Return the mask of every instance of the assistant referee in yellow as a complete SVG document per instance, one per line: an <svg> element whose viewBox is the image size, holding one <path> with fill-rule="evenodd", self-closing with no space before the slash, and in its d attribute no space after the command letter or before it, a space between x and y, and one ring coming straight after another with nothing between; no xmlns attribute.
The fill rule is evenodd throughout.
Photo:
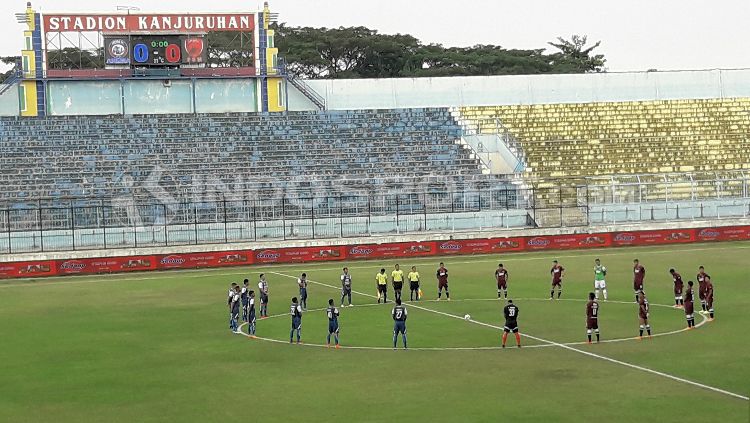
<svg viewBox="0 0 750 423"><path fill-rule="evenodd" d="M401 300L401 294L403 286L404 278L404 274L402 270L400 270L399 264L395 264L395 268L391 274L391 279L393 286L396 300Z"/></svg>
<svg viewBox="0 0 750 423"><path fill-rule="evenodd" d="M387 287L388 277L385 272L385 268L381 268L379 273L376 274L375 278L377 285L377 293L378 303L380 303L382 296L383 303L387 302Z"/></svg>

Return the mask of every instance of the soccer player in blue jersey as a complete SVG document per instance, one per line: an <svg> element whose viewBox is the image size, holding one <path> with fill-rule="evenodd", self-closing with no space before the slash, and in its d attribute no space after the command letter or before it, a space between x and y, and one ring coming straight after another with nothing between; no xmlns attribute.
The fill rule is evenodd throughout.
<svg viewBox="0 0 750 423"><path fill-rule="evenodd" d="M235 333L239 333L239 325L238 323L240 311L240 305L241 301L240 296L240 288L238 284L234 284L234 294L231 299L230 308L231 312L230 329Z"/></svg>
<svg viewBox="0 0 750 423"><path fill-rule="evenodd" d="M227 303L229 314L229 328L233 330L232 315L232 302L234 295L234 290L237 285L237 284L233 282L230 286L228 293Z"/></svg>
<svg viewBox="0 0 750 423"><path fill-rule="evenodd" d="M329 298L328 305L326 312L329 322L328 329L327 342L326 347L329 348L330 346L331 336L333 333L335 340L335 347L336 349L340 348L339 341L339 323L338 325L339 310L333 306L334 300Z"/></svg>
<svg viewBox="0 0 750 423"><path fill-rule="evenodd" d="M292 321L291 329L290 334L290 343L292 343L294 334L296 331L297 340L297 344L301 344L301 336L302 314L302 308L298 302L297 296L292 298L292 303L290 307L290 313Z"/></svg>
<svg viewBox="0 0 750 423"><path fill-rule="evenodd" d="M406 329L407 312L406 307L402 305L401 299L397 297L395 306L392 310L392 317L394 321L393 340L393 346L394 350L396 349L398 336L400 333L402 336L404 349L407 349L407 327Z"/></svg>
<svg viewBox="0 0 750 423"><path fill-rule="evenodd" d="M250 338L255 338L256 328L256 321L255 298L255 294L253 290L248 290L248 304L247 308L248 326L248 334L252 337Z"/></svg>
<svg viewBox="0 0 750 423"><path fill-rule="evenodd" d="M300 277L297 282L299 287L300 303L303 310L307 310L307 299L308 297L307 292L308 282L306 273L302 273Z"/></svg>
<svg viewBox="0 0 750 423"><path fill-rule="evenodd" d="M344 299L348 297L348 304L350 307L353 306L352 301L352 277L349 272L348 267L344 267L343 272L340 278L342 286L341 305L342 309L344 306Z"/></svg>
<svg viewBox="0 0 750 423"><path fill-rule="evenodd" d="M242 307L242 318L243 322L248 322L248 295L249 281L248 279L244 279L243 285L241 289L240 295Z"/></svg>
<svg viewBox="0 0 750 423"><path fill-rule="evenodd" d="M268 317L268 312L267 310L269 298L269 290L268 283L265 278L264 274L260 274L259 278L260 278L258 285L260 297L260 315L261 319Z"/></svg>

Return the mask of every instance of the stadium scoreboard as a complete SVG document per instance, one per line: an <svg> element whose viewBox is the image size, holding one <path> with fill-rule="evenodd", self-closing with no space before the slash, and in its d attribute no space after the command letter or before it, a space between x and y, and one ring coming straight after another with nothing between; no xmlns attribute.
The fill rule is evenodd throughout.
<svg viewBox="0 0 750 423"><path fill-rule="evenodd" d="M207 57L205 38L201 36L187 35L140 35L136 36L110 36L104 38L105 63L109 65L156 66L177 66L187 64L199 65L206 63Z"/></svg>

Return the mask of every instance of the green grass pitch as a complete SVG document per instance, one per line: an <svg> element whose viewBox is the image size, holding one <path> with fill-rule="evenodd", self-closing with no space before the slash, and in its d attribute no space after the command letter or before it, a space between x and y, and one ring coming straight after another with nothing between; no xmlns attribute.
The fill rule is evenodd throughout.
<svg viewBox="0 0 750 423"><path fill-rule="evenodd" d="M669 375L747 397L750 386L750 357L747 331L750 242L610 249L291 265L0 282L0 422L68 422L393 421L466 422L529 421L695 421L748 422L748 401L664 376ZM585 340L584 300L593 287L593 260L599 256L606 267L610 302L602 303L600 324L603 341L637 336L638 322L631 288L633 259L638 257L647 269L646 287L652 307L651 323L655 334L674 333L640 341L631 339L594 345L576 344ZM374 305L375 273L381 266L390 271L397 261L404 270L415 264L422 275L425 301L409 308L409 351L391 351L391 305ZM225 302L228 283L249 277L254 285L260 272L265 272L270 284L270 314L279 316L257 321L258 335L269 340L253 339L230 333ZM682 310L658 306L674 304L669 267L678 268L686 281L693 278L702 263L715 282L717 319L688 332ZM508 350L499 350L502 302L498 301L492 272L501 261L511 272L509 290L520 309L523 348L517 349L511 335ZM341 309L341 345L366 348L332 350L315 345L324 344L328 325L323 310L329 297L339 301L339 273L348 264L354 279L354 307ZM289 299L298 293L294 278L304 271L315 283L309 287L309 310L303 317L303 346L289 345ZM556 257L567 270L562 301L549 301L549 268ZM451 302L436 302L434 271L442 259L450 272ZM624 363L652 369L665 375L641 371ZM462 320L468 313L476 323ZM568 346L553 345L532 337Z"/></svg>

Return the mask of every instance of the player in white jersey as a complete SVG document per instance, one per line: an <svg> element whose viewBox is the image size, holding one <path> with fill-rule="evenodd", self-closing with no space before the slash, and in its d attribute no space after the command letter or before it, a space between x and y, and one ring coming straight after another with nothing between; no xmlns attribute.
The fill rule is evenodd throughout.
<svg viewBox="0 0 750 423"><path fill-rule="evenodd" d="M605 302L607 299L606 278L607 268L601 264L600 259L597 258L595 261L594 272L594 277L595 299L598 300L599 298L600 290L602 293Z"/></svg>

